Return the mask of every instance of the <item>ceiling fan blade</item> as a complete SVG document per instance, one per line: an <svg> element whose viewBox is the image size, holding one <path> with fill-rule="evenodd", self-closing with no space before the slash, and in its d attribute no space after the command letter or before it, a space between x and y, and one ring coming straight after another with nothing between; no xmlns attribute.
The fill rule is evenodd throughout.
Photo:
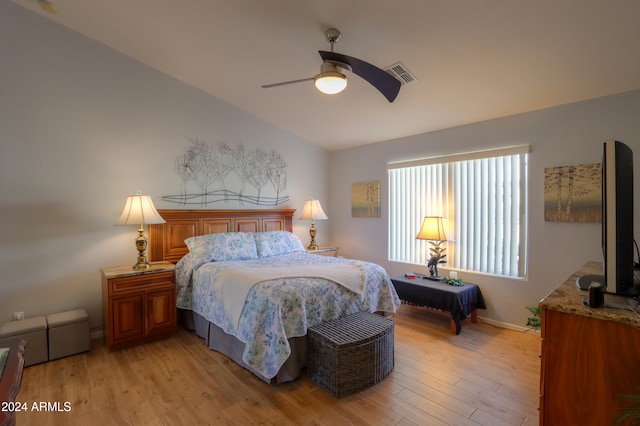
<svg viewBox="0 0 640 426"><path fill-rule="evenodd" d="M270 88L275 87L292 84L308 81L312 80L315 78L311 77L309 78L300 79L296 80L293 80L282 82L264 85L260 87L264 88Z"/></svg>
<svg viewBox="0 0 640 426"><path fill-rule="evenodd" d="M318 51L323 60L339 63L337 65L344 64L350 66L353 73L359 76L367 81L382 93L386 97L389 102L393 102L398 95L401 85L400 81L385 71L365 61L349 56L334 52L324 51Z"/></svg>

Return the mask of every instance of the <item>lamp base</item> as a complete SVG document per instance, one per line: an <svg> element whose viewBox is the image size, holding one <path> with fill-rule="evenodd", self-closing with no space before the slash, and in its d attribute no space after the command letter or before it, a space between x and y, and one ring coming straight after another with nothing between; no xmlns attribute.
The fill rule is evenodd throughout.
<svg viewBox="0 0 640 426"><path fill-rule="evenodd" d="M426 279L434 281L443 281L444 278L440 276L425 276L427 275L423 276L423 279Z"/></svg>
<svg viewBox="0 0 640 426"><path fill-rule="evenodd" d="M310 244L307 248L310 250L317 250L318 248L318 244L317 246L315 238L316 236L316 230L314 220L312 219L311 223L311 227L309 233L310 233L310 237L311 239Z"/></svg>
<svg viewBox="0 0 640 426"><path fill-rule="evenodd" d="M150 268L150 264L147 261L146 256L142 256L138 257L138 262L131 268L136 269L146 269Z"/></svg>
<svg viewBox="0 0 640 426"><path fill-rule="evenodd" d="M144 230L141 224L138 230L139 234L135 241L136 241L136 249L138 250L138 254L137 263L133 265L133 269L146 269L150 267L146 257L145 253L147 246L147 240L144 234Z"/></svg>

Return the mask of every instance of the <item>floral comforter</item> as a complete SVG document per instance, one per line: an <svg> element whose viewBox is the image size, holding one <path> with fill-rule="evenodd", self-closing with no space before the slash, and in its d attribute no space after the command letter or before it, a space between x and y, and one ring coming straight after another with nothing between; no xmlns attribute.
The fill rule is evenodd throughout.
<svg viewBox="0 0 640 426"><path fill-rule="evenodd" d="M253 286L249 292L237 327L231 322L222 306L219 289L212 288L210 284L214 275L223 269L238 265L256 267L314 264L325 264L330 269L333 262L353 262L353 260L297 252L282 255L248 260L239 260L205 263L191 268L188 254L178 265L178 308L191 309L246 344L242 360L265 380L273 378L292 352L287 339L305 335L309 327L360 311L383 311L393 313L401 303L386 271L379 265L361 261L366 275L366 284L363 294L359 295L333 282L318 278L290 278L267 281Z"/></svg>

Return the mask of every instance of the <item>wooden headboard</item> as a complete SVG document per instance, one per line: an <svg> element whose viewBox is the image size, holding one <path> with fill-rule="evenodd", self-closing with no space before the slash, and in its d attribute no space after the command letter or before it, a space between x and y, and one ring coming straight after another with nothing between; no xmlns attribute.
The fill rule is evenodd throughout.
<svg viewBox="0 0 640 426"><path fill-rule="evenodd" d="M149 261L156 261L164 260L175 263L189 252L183 241L190 237L223 232L260 232L278 230L293 230L292 220L295 209L275 209L271 210L157 210L167 223L155 225L149 225Z"/></svg>

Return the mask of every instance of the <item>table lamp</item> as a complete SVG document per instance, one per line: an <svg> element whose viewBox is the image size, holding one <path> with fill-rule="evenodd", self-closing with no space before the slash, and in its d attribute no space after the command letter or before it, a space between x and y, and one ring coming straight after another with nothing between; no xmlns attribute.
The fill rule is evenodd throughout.
<svg viewBox="0 0 640 426"><path fill-rule="evenodd" d="M146 249L148 244L147 239L144 235L144 224L160 224L166 222L160 215L154 206L150 196L143 195L139 192L135 195L130 195L127 199L122 213L116 225L139 225L138 231L139 235L136 239L136 248L138 251L138 257L137 262L132 269L145 269L150 267L145 254Z"/></svg>
<svg viewBox="0 0 640 426"><path fill-rule="evenodd" d="M446 257L446 248L442 246L442 242L448 241L444 229L443 217L429 216L424 218L422 226L415 239L429 240L431 245L429 257L427 262L430 274L431 275L425 278L440 281L441 277L438 274L437 267L438 263L444 263L443 257Z"/></svg>
<svg viewBox="0 0 640 426"><path fill-rule="evenodd" d="M304 220L311 220L311 224L310 233L311 241L308 249L317 251L318 247L315 240L316 235L315 220L321 220L328 219L321 206L319 200L310 199L305 202L302 213L300 214L299 219Z"/></svg>

